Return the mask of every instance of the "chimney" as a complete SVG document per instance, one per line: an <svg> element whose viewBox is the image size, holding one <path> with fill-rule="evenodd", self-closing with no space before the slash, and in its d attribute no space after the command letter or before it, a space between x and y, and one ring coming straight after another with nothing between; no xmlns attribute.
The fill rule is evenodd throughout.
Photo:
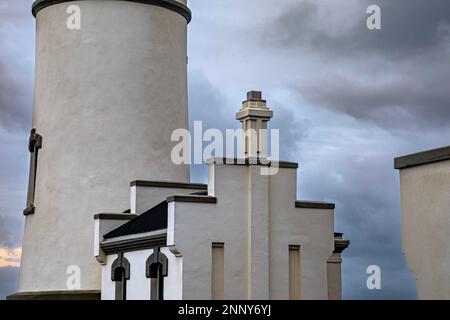
<svg viewBox="0 0 450 320"><path fill-rule="evenodd" d="M249 91L247 94L247 99L242 103L242 107L236 115L236 119L242 123L242 128L244 132L244 158L259 158L263 159L267 158L267 122L273 117L273 113L267 106L267 101L262 99L262 92L258 91Z"/></svg>

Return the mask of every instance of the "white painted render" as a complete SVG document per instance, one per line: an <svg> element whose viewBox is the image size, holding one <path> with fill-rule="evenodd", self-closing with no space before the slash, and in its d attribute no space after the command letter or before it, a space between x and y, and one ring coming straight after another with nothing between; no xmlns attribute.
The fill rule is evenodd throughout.
<svg viewBox="0 0 450 320"><path fill-rule="evenodd" d="M152 248L147 250L143 250L125 253L124 256L130 263L130 278L127 282L127 299L132 300L150 300L150 279L146 279L146 260L153 252ZM102 267L102 273L101 296L102 300L115 300L115 282L112 281L111 274L112 263L118 258L117 254L107 256L107 264Z"/></svg>
<svg viewBox="0 0 450 320"><path fill-rule="evenodd" d="M327 272L327 261L334 251L334 231L333 210L309 209L295 208L296 192L296 170L283 168L274 176L260 176L260 166L210 165L210 169L214 174L214 187L217 204L188 203L179 202L169 203L168 245L173 247L183 255L183 299L211 299L211 255L213 242L225 243L224 251L225 259L225 299L289 299L288 267L289 263L289 245L301 245L302 294L303 299L328 299Z"/></svg>
<svg viewBox="0 0 450 320"><path fill-rule="evenodd" d="M296 208L295 204L297 193L297 170L293 168L281 168L275 176L261 176L261 165L231 165L215 164L212 160L209 165L209 176L211 180L207 188L217 199L217 204L173 201L168 202L167 247L162 247L161 252L169 258L168 275L165 279L164 299L212 299L212 243L222 243L224 250L224 299L289 299L289 246L300 246L300 257L301 299L341 299L340 254L333 254L335 247L333 209L314 209ZM126 252L125 256L132 266L135 263L143 264L143 257ZM108 239L102 243L143 237L147 234ZM149 299L147 295L133 294L126 299ZM111 267L108 263L102 271L110 276ZM112 290L114 287L108 285L101 290Z"/></svg>
<svg viewBox="0 0 450 320"><path fill-rule="evenodd" d="M129 252L124 253L124 257L130 262L130 278L127 282L127 300L150 300L151 284L151 279L146 277L146 261L153 253L154 249L148 249ZM169 270L168 271L168 276L164 278L164 296L165 300L182 300L182 270L183 258L175 256L167 247L162 247L161 251L168 259ZM117 254L107 256L107 263L102 268L102 285L101 289L102 293L101 300L115 300L115 284L111 279L111 270L112 264L118 256Z"/></svg>
<svg viewBox="0 0 450 320"><path fill-rule="evenodd" d="M93 245L94 255L98 262L102 264L106 264L106 257L99 244L103 241L103 236L116 228L131 220L129 219L125 219L121 220L117 219L94 219L94 240Z"/></svg>
<svg viewBox="0 0 450 320"><path fill-rule="evenodd" d="M104 300L115 300L115 284L111 279L111 271L113 262L118 258L118 254L112 254L114 255L110 255L106 256L106 264L101 266L101 299Z"/></svg>
<svg viewBox="0 0 450 320"><path fill-rule="evenodd" d="M131 201L128 197L130 182L137 180L155 180L189 182L188 165L176 166L171 160L171 134L176 129L188 127L187 108L187 86L186 19L179 14L162 7L129 1L85 0L50 5L37 13L35 98L32 124L43 140L38 159L35 203L35 213L26 217L19 292L66 291L67 269L72 264L81 268L81 290L101 290L102 300L115 299L115 285L111 278L111 266L118 254L104 255L99 244L125 239L102 239L105 233L126 222L121 220L98 219L92 223L94 214L102 212L121 212L130 209L139 215L174 194L187 194L200 190L176 188L131 187ZM217 197L217 204L170 202L168 208L168 226L167 233L167 245L160 248L169 260L168 276L164 282L165 299L211 299L212 243L224 243L224 299L289 299L289 245L300 246L301 294L302 299L328 299L327 262L334 250L333 209L299 209L295 207L297 192L297 170L283 167L274 176L263 176L259 165L222 165L210 163L208 193ZM154 248L124 252L124 256L130 263L130 278L127 282L127 299L150 299L150 279L146 278L145 265ZM81 30L68 30L66 7L74 4L81 7ZM259 155L265 155L265 140L257 140ZM149 234L125 236L129 239L137 239ZM258 128L266 128L266 122L257 124Z"/></svg>
<svg viewBox="0 0 450 320"><path fill-rule="evenodd" d="M35 94L33 118L33 126L43 138L43 145L38 157L35 205L35 214L26 218L19 292L66 290L66 270L69 265L78 265L82 271L81 290L100 290L100 267L91 252L94 234L93 215L99 212L119 212L130 208L129 183L135 180L158 180L189 181L188 166L173 166L170 156L171 146L170 139L173 129L188 127L187 108L186 19L179 14L161 7L134 2L133 1L75 1L48 6L37 13ZM71 3L81 7L81 30L69 30L66 26L67 14L66 9Z"/></svg>
<svg viewBox="0 0 450 320"><path fill-rule="evenodd" d="M161 251L168 259L168 266L169 264L168 272L168 276L164 280L164 300L179 300L183 299L183 257L174 255L168 247L162 247Z"/></svg>
<svg viewBox="0 0 450 320"><path fill-rule="evenodd" d="M130 278L127 282L127 300L150 300L151 284L151 280L146 277L146 262L147 260L153 252L151 248L150 250L143 250L131 252L127 252L123 255L130 263ZM105 272L111 274L111 270L105 270Z"/></svg>
<svg viewBox="0 0 450 320"><path fill-rule="evenodd" d="M132 202L131 206L136 211L131 211L132 213L141 214L152 208L157 205L163 201L168 197L172 195L180 195L189 194L204 190L198 189L174 188L161 188L157 187L137 186L132 186L131 188Z"/></svg>
<svg viewBox="0 0 450 320"><path fill-rule="evenodd" d="M449 244L450 236L450 160L402 169L400 171L401 197L403 238L403 247L409 268L416 274L418 294L419 299L450 299L450 248Z"/></svg>

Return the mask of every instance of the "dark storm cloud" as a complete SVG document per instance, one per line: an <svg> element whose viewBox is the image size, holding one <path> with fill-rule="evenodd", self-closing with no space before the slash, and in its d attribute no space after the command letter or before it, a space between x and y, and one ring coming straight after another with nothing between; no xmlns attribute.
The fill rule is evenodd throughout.
<svg viewBox="0 0 450 320"><path fill-rule="evenodd" d="M192 127L194 121L203 121L204 125L204 128L213 127L217 127L217 120L220 119L220 129L233 128L237 127L237 123L234 119L234 114L237 110L238 105L229 102L226 96L221 93L220 89L215 87L203 72L199 70L190 70L189 75L189 114L190 124Z"/></svg>
<svg viewBox="0 0 450 320"><path fill-rule="evenodd" d="M24 206L26 191L28 168L27 133L31 125L32 95L33 61L34 50L33 49L34 21L30 13L31 0L24 1L1 1L0 6L0 250L7 250L20 248L23 228L23 216L21 212ZM18 276L18 268L4 267L0 269L0 299L16 291ZM11 258L4 258L3 262L17 263Z"/></svg>
<svg viewBox="0 0 450 320"><path fill-rule="evenodd" d="M0 248L7 248L11 249L19 247L21 243L21 234L20 230L22 230L23 220L17 217L13 217L9 215L1 215L1 209L0 214ZM20 211L15 214L20 215Z"/></svg>
<svg viewBox="0 0 450 320"><path fill-rule="evenodd" d="M347 114L355 118L372 122L382 127L393 129L407 129L448 125L450 114L450 92L449 88L450 78L450 2L445 0L432 0L364 1L345 8L340 1L329 2L304 0L294 4L273 21L268 30L262 37L264 44L271 46L281 45L282 50L291 50L301 53L316 64L317 74L292 84L293 89L298 91L302 97L311 103ZM382 29L374 31L366 29L366 9L369 4L378 4L382 11ZM330 21L326 22L323 8L329 9Z"/></svg>
<svg viewBox="0 0 450 320"><path fill-rule="evenodd" d="M0 128L0 223L0 248L7 248L11 249L20 247L22 234L23 220L23 216L21 213L25 205L29 155L27 147L27 134L22 132L10 133Z"/></svg>
<svg viewBox="0 0 450 320"><path fill-rule="evenodd" d="M355 74L350 71L346 73L331 73L318 77L312 77L293 86L305 98L312 103L353 116L354 118L369 121L386 128L415 129L433 126L448 126L450 117L450 92L449 88L450 78L450 64L444 62L444 57L436 63L427 59L419 60L403 67L398 65L391 70L387 70L386 74L367 79L367 75Z"/></svg>
<svg viewBox="0 0 450 320"><path fill-rule="evenodd" d="M32 98L31 89L24 87L24 81L10 70L6 67L6 63L0 60L0 126L6 129L14 131L15 130L28 130L31 122L31 112Z"/></svg>
<svg viewBox="0 0 450 320"><path fill-rule="evenodd" d="M220 89L214 86L204 73L199 70L192 70L189 74L189 114L191 133L193 135L193 129L194 121L202 121L203 132L210 128L215 128L220 130L224 136L227 129L234 129L241 128L241 123L235 119L235 115L239 110L241 101L246 99L244 91L240 100L230 102L226 95L222 94ZM281 102L274 101L270 100L269 106L274 112L274 117L270 123L269 129L280 129L280 158L283 160L296 160L295 152L297 140L307 137L309 124L307 120L295 116L294 112L290 109L284 108ZM192 178L198 182L205 182L207 169L205 165L192 165L191 170ZM204 146L208 144L204 142Z"/></svg>
<svg viewBox="0 0 450 320"><path fill-rule="evenodd" d="M399 0L395 1L387 0L368 0L356 2L352 5L345 4L341 1L323 1L302 0L292 4L270 23L261 38L265 44L275 44L290 48L308 47L321 53L344 58L377 53L385 55L393 55L400 58L404 55L410 56L438 46L450 35L450 2L446 0ZM366 10L373 3L381 7L382 29L375 31L368 30L366 26L367 15ZM345 57L344 54L352 54L350 57Z"/></svg>
<svg viewBox="0 0 450 320"><path fill-rule="evenodd" d="M269 106L274 113L274 117L269 121L269 129L275 129L279 130L280 139L279 143L280 147L279 153L280 160L295 161L299 161L297 151L299 141L308 139L309 130L312 124L308 120L297 115L293 110L284 106L284 103L275 99L270 102Z"/></svg>
<svg viewBox="0 0 450 320"><path fill-rule="evenodd" d="M16 292L17 288L19 273L19 268L11 267L2 267L4 268L0 268L0 300L7 298L5 297L12 294Z"/></svg>
<svg viewBox="0 0 450 320"><path fill-rule="evenodd" d="M203 132L210 128L218 128L221 130L228 128L233 128L236 126L231 116L233 111L225 96L221 94L220 90L214 87L211 82L201 70L191 70L189 73L189 123L191 133L193 136L194 121L202 121ZM191 180L196 182L207 183L207 166L196 164L191 166Z"/></svg>
<svg viewBox="0 0 450 320"><path fill-rule="evenodd" d="M398 0L394 1L390 0L368 1L366 0L366 4L378 4L382 11L382 28L381 32L368 32L359 30L358 35L356 39L349 35L346 41L356 40L361 48L365 47L369 50L379 50L385 53L398 54L401 59L401 55L414 55L421 52L439 47L444 39L450 35L448 28L450 24L450 2L446 0Z"/></svg>
<svg viewBox="0 0 450 320"><path fill-rule="evenodd" d="M309 199L331 201L336 203L335 219L335 231L344 232L344 238L352 240L350 246L344 253L343 275L344 283L344 297L348 299L396 299L415 298L414 278L407 268L402 252L400 232L401 229L397 173L392 170L392 154L394 146L386 147L382 150L362 150L360 145L354 142L354 148L360 150L360 154L356 155L347 149L345 144L338 144L334 150L327 153L328 157L316 158L309 149L300 149L307 160L301 164L304 169L300 179L301 183L302 196ZM382 278L382 290L368 290L366 283L367 277L366 270L369 265L376 265L381 268Z"/></svg>
<svg viewBox="0 0 450 320"><path fill-rule="evenodd" d="M32 69L33 45L32 41L33 37L33 26L34 22L30 12L30 7L31 1L7 1L0 3L0 21L1 25L0 30L0 127L11 131L20 130L29 130L31 122L32 98Z"/></svg>
<svg viewBox="0 0 450 320"><path fill-rule="evenodd" d="M201 72L197 70L193 70L190 74L189 79L189 90L190 94L189 99L189 114L191 129L193 128L193 121L202 121L204 130L211 128L216 128L222 131L225 137L225 130L241 128L241 123L235 119L235 115L239 110L241 106L241 101L246 99L244 91L241 100L230 102L226 96L224 96L218 88L214 87L210 80ZM280 145L292 147L280 150L284 157L291 158L293 155L291 151L295 149L296 142L307 136L309 122L304 119L298 119L292 110L285 108L281 102L269 99L268 105L274 112L274 117L269 123L269 129L283 129L280 133ZM263 92L263 99L265 97Z"/></svg>
<svg viewBox="0 0 450 320"><path fill-rule="evenodd" d="M344 232L346 237L353 242L344 255L343 275L344 279L344 297L351 299L416 299L414 275L409 272L402 251L398 175L392 168L392 160L406 144L389 135L379 138L380 130L376 127L386 128L412 140L409 147L412 152L449 143L447 138L436 139L440 130L447 128L450 121L450 75L448 29L450 18L450 1L379 1L355 2L348 14L341 14L343 1L301 1L286 9L273 25L274 30L263 36L263 43L279 54L289 58L288 52L295 53L299 62L303 60L311 72L290 85L309 105L325 107L333 113L338 112L366 122L366 130L374 135L364 136L363 143L352 143L340 146L339 138L335 139L337 143L324 158L313 157L310 150L298 150L307 161L303 166L304 196L336 202L336 230ZM382 31L369 31L365 25L367 5L378 3L382 10ZM382 290L368 290L366 268L371 264L380 266L382 273ZM324 8L338 11L332 21L343 22L345 31L340 30L340 24L327 24L320 20ZM346 138L352 137L351 121L346 126L340 127L339 136ZM427 134L434 138L426 143L418 141ZM334 123L342 121L336 117ZM318 164L309 162L314 159ZM351 23L344 23L347 18Z"/></svg>

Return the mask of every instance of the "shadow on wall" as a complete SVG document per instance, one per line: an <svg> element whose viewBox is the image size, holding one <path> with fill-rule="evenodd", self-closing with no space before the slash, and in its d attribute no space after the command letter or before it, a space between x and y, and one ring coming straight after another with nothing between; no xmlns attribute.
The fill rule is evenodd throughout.
<svg viewBox="0 0 450 320"><path fill-rule="evenodd" d="M0 300L5 300L7 296L12 294L16 292L18 286L19 268L15 267L4 267L0 268Z"/></svg>

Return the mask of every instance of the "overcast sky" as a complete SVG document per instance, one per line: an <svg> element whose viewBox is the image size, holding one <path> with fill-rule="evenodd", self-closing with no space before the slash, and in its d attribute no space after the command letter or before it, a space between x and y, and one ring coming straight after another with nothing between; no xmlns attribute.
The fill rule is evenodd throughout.
<svg viewBox="0 0 450 320"><path fill-rule="evenodd" d="M274 112L271 128L281 128L281 152L283 160L299 161L298 198L336 202L336 231L344 232L351 245L344 255L343 273L344 299L415 299L416 295L414 276L408 271L401 247L401 236L398 174L393 168L393 157L450 144L450 89L450 0L438 0L190 0L194 18L189 26L189 60L190 120L204 120L204 126L224 129L239 127L234 115L248 90L261 90ZM32 0L9 1L0 0L0 298L16 290L23 223L22 211L25 205L29 159L27 141L31 123L34 59L34 19L30 12ZM369 291L366 286L366 267L377 264L382 270L382 291ZM366 28L367 6L378 3L382 11L382 30L371 31ZM205 167L195 167L192 171L193 180L206 182Z"/></svg>

